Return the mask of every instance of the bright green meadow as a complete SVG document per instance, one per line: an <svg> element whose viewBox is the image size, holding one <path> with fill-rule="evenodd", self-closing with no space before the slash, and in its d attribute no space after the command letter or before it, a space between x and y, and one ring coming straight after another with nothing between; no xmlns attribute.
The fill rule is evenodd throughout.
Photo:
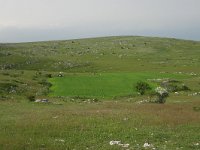
<svg viewBox="0 0 200 150"><path fill-rule="evenodd" d="M137 95L137 92L135 87L138 81L144 81L149 82L153 89L157 85L147 80L151 80L156 78L163 79L169 78L174 79L180 79L187 78L187 76L182 75L168 74L156 73L158 74L152 73L145 72L147 73L145 73L110 73L88 74L76 74L66 75L66 76L62 78L58 77L49 79L53 86L50 88L51 92L50 96L62 96L90 98L99 98L103 99L108 98L106 99L121 97L126 96Z"/></svg>

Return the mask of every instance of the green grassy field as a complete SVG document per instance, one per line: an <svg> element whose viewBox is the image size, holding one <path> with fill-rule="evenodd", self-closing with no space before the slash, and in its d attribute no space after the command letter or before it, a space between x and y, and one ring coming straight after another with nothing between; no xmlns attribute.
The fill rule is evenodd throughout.
<svg viewBox="0 0 200 150"><path fill-rule="evenodd" d="M200 42L175 39L132 36L124 37L109 37L60 41L50 41L44 42L0 44L0 149L5 150L19 150L24 149L37 150L53 150L57 149L66 150L140 150L145 149L154 150L200 150L200 144L200 53ZM185 85L191 90L183 90L170 92L165 104L152 103L147 101L151 95L147 93L141 96L136 93L135 86L138 81L143 81L149 83L153 90L162 84L151 79L159 80L158 79L168 78L173 81L174 87ZM120 145L110 145L109 143L114 140L119 141L124 144L131 144L125 148ZM37 99L48 99L49 103L37 103L33 101ZM152 145L146 148L142 147L147 141ZM62 71L63 77L57 77ZM89 99L98 98L94 101Z"/></svg>
<svg viewBox="0 0 200 150"><path fill-rule="evenodd" d="M150 79L167 79L165 78L174 79L183 79L188 77L190 76L182 75L170 74L152 73L147 72L143 73L111 73L89 74L76 74L66 75L66 76L61 78L61 77L52 78L49 80L52 84L50 96L59 96L78 97L76 96L90 98L111 99L111 98L135 95L137 95L137 92L135 87L137 82L140 81L144 81L150 84L153 90L156 86L156 83L154 83L147 80Z"/></svg>

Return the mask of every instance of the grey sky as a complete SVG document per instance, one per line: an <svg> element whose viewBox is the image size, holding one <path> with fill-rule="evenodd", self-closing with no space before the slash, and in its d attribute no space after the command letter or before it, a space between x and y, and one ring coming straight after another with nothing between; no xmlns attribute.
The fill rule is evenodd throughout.
<svg viewBox="0 0 200 150"><path fill-rule="evenodd" d="M0 0L0 42L13 42L32 41L49 40L66 39L103 36L120 35L138 35L155 36L170 37L188 39L200 40L200 0Z"/></svg>

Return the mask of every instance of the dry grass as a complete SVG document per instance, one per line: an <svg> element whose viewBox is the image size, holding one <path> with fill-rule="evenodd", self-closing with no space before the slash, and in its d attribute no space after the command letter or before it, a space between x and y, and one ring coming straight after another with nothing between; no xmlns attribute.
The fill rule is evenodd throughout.
<svg viewBox="0 0 200 150"><path fill-rule="evenodd" d="M63 105L27 103L1 102L0 109L0 115L2 116L0 119L0 133L0 149L86 149L87 147L90 149L120 149L117 147L110 147L109 141L114 140L121 140L131 145L129 149L142 149L142 146L147 139L159 149L164 149L162 146L164 141L170 141L166 144L169 150L179 147L180 145L186 149L194 148L193 143L198 142L198 135L200 120L200 116L198 111L194 111L192 107L200 105L199 101L193 101L189 103L171 104L173 103L163 104L137 104L133 102L117 101L105 101L97 103L63 103ZM59 142L55 139L62 139L66 142Z"/></svg>

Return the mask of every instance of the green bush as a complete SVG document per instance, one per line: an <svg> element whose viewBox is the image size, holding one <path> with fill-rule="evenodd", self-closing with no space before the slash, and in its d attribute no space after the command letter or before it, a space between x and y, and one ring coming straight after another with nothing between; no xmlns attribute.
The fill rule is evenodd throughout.
<svg viewBox="0 0 200 150"><path fill-rule="evenodd" d="M136 91L140 93L142 95L144 95L147 90L151 90L151 88L148 83L141 81L140 81L136 83Z"/></svg>

